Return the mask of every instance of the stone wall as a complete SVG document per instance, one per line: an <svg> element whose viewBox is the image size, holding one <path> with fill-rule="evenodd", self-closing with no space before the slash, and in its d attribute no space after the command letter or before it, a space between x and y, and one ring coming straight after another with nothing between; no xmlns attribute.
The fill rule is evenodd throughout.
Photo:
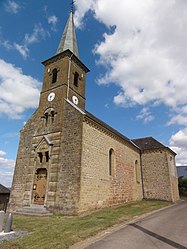
<svg viewBox="0 0 187 249"><path fill-rule="evenodd" d="M115 135L88 120L83 123L83 145L82 158L81 181L80 208L79 212L85 211L130 201L141 200L142 198L142 189L141 180L137 181L135 166L136 159L139 167L140 167L140 151L125 141L121 141L115 137ZM114 154L114 168L112 177L109 173L109 152L112 147Z"/></svg>
<svg viewBox="0 0 187 249"><path fill-rule="evenodd" d="M55 210L61 212L65 214L76 214L78 211L79 200L80 194L80 180L81 162L82 140L82 123L83 115L77 110L64 100L64 114L62 126L61 148L59 156L58 181L57 186L57 190L55 206Z"/></svg>
<svg viewBox="0 0 187 249"><path fill-rule="evenodd" d="M176 187L176 181L173 181L173 185L172 187L170 167L168 164L168 152L164 149L156 149L154 150L147 150L142 153L142 162L143 180L144 194L144 198L149 199L155 199L171 201L175 201L177 198L176 199L176 194L178 187L177 185Z"/></svg>
<svg viewBox="0 0 187 249"><path fill-rule="evenodd" d="M26 185L28 176L28 171L30 159L32 148L32 137L35 131L35 127L36 115L35 113L26 124L23 128L20 133L20 139L17 156L12 186L9 203L9 211L16 211L16 209L23 206L23 202L24 198Z"/></svg>
<svg viewBox="0 0 187 249"><path fill-rule="evenodd" d="M167 158L168 164L170 175L171 187L172 197L172 201L174 202L180 199L179 195L178 182L178 178L176 166L175 155L174 155L168 151L167 154Z"/></svg>

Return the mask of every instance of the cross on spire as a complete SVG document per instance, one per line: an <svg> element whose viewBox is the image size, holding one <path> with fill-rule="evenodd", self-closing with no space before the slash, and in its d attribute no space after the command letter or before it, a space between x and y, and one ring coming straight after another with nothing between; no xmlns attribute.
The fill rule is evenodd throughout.
<svg viewBox="0 0 187 249"><path fill-rule="evenodd" d="M74 6L75 0L72 0L71 3L71 12L74 13Z"/></svg>

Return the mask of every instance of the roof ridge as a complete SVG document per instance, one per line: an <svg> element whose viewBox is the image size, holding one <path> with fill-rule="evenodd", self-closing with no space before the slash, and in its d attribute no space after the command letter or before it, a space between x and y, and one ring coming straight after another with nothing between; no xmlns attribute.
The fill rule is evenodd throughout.
<svg viewBox="0 0 187 249"><path fill-rule="evenodd" d="M130 140L139 140L149 138L155 139L157 141L154 137L150 136L146 137L144 137L132 139Z"/></svg>

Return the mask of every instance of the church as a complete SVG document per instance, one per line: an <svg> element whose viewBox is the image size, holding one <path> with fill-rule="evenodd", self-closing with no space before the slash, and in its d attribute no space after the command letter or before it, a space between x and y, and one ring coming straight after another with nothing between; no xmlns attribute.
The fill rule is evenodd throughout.
<svg viewBox="0 0 187 249"><path fill-rule="evenodd" d="M176 202L179 198L178 189L178 183L175 160L176 153L153 138L149 137L137 139L129 139L90 113L85 108L85 102L86 74L90 71L79 58L78 49L72 11L71 11L56 53L54 56L42 62L44 66L44 79L38 108L20 131L20 139L15 168L9 204L9 211L20 213L40 212L44 214L58 212L68 215L74 215L96 209L144 199L156 199Z"/></svg>

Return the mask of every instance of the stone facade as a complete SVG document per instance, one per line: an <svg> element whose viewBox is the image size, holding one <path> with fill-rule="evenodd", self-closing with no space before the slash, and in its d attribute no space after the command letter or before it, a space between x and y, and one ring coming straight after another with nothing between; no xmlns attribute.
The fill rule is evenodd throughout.
<svg viewBox="0 0 187 249"><path fill-rule="evenodd" d="M44 79L38 108L20 132L20 140L15 169L9 205L9 210L15 212L22 207L42 206L51 211L55 211L67 214L75 214L99 208L142 199L143 198L169 200L174 201L178 200L178 192L175 161L175 153L151 137L132 141L89 113L85 109L86 74L89 70L79 59L74 52L62 47L59 53L44 62ZM71 37L73 24L67 25L68 39L68 44L71 43ZM65 33L60 44L64 44L66 37ZM71 13L69 23L73 21ZM76 43L73 37L72 44Z"/></svg>
<svg viewBox="0 0 187 249"><path fill-rule="evenodd" d="M69 104L65 102L65 113L63 122L61 144L61 150L59 156L59 162L60 162L59 166L57 188L57 195L56 199L55 208L58 211L69 214L74 214L78 213L79 209L80 189L81 168L82 146L82 120L83 118L81 113L80 113Z"/></svg>
<svg viewBox="0 0 187 249"><path fill-rule="evenodd" d="M85 211L102 207L131 201L140 200L142 199L142 186L141 179L137 180L136 176L135 163L137 161L140 172L140 155L139 150L126 141L123 140L99 125L91 122L87 117L83 125L83 143L82 156L81 179L80 206L80 211ZM112 148L114 152L114 166L113 172L110 176L109 169L109 152ZM140 174L138 178L141 178Z"/></svg>
<svg viewBox="0 0 187 249"><path fill-rule="evenodd" d="M61 54L51 58L43 63L45 65L44 74L44 80L38 108L31 118L21 130L19 147L14 175L11 195L9 207L13 211L24 206L28 206L39 203L34 198L37 191L34 187L37 186L38 176L38 172L45 169L47 176L40 176L46 179L43 205L50 210L60 211L66 213L77 213L79 198L82 138L82 114L70 105L66 98L72 99L72 96L79 98L79 108L84 109L85 105L85 89L86 73L88 70L77 58L73 57L71 52L68 50ZM78 88L73 84L75 71L81 76ZM51 72L57 67L58 75L56 82L52 84L52 77ZM48 97L52 92L55 96L54 101L49 101ZM69 76L69 85L67 80Z"/></svg>
<svg viewBox="0 0 187 249"><path fill-rule="evenodd" d="M171 201L175 201L179 199L178 192L178 179L176 173L176 168L174 164L174 172L172 175L171 170L171 163L170 159L171 157L174 161L174 155L169 152L168 150L164 149L156 149L154 150L148 150L143 152L141 157L142 159L143 184L144 194L144 198L149 199L155 199Z"/></svg>

